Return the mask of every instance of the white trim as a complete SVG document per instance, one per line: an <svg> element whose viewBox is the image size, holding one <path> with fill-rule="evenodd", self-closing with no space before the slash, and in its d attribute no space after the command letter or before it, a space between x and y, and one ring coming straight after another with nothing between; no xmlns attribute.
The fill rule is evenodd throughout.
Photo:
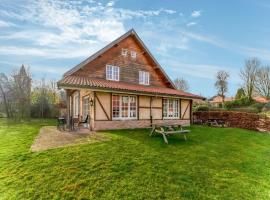
<svg viewBox="0 0 270 200"><path fill-rule="evenodd" d="M79 92L76 92L73 97L73 117L76 118L78 117L79 113L80 106L79 103L80 101Z"/></svg>
<svg viewBox="0 0 270 200"><path fill-rule="evenodd" d="M162 103L163 111L163 119L179 119L180 117L180 103L179 99L167 98L165 100L164 98ZM169 106L171 100L173 102L171 102L172 104L172 113L169 114ZM164 109L168 109L166 111L166 116L164 116L165 112ZM166 107L164 106L164 102L167 101L166 103ZM177 114L177 116L174 115ZM173 116L168 116L171 115Z"/></svg>
<svg viewBox="0 0 270 200"><path fill-rule="evenodd" d="M139 84L144 85L149 85L150 83L150 73L146 71L139 71Z"/></svg>
<svg viewBox="0 0 270 200"><path fill-rule="evenodd" d="M137 55L137 52L132 50L130 51L130 55L132 59L136 59Z"/></svg>
<svg viewBox="0 0 270 200"><path fill-rule="evenodd" d="M129 56L128 55L128 49L122 48L121 55L125 57Z"/></svg>
<svg viewBox="0 0 270 200"><path fill-rule="evenodd" d="M120 77L119 78L120 74L120 68L117 66L110 65L106 65L106 79L109 80L115 81L119 81ZM111 77L109 77L109 70L111 70ZM117 74L117 76L115 76L115 71Z"/></svg>

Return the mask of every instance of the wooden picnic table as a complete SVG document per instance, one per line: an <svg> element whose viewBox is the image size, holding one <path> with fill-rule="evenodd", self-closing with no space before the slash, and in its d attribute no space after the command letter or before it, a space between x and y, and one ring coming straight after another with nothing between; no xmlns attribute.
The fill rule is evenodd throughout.
<svg viewBox="0 0 270 200"><path fill-rule="evenodd" d="M176 134L180 134L183 135L185 140L187 140L186 134L190 133L190 130L185 130L182 125L162 125L156 124L158 125L153 124L152 127L151 131L149 135L150 136L154 135L156 133L161 134L163 137L165 143L168 144L168 141L167 136Z"/></svg>
<svg viewBox="0 0 270 200"><path fill-rule="evenodd" d="M224 127L225 125L225 121L219 118L210 118L207 120L207 124L210 126Z"/></svg>

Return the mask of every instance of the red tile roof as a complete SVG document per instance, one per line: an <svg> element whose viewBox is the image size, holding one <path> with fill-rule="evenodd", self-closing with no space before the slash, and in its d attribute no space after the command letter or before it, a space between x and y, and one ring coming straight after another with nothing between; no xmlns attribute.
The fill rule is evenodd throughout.
<svg viewBox="0 0 270 200"><path fill-rule="evenodd" d="M58 86L61 87L65 87L63 86L70 87L80 87L102 89L107 89L120 91L124 91L146 93L158 95L162 95L177 96L191 98L199 99L203 99L203 97L189 93L174 89L158 87L139 85L122 82L112 81L100 79L95 79L87 77L79 76L67 76L58 82Z"/></svg>
<svg viewBox="0 0 270 200"><path fill-rule="evenodd" d="M270 100L264 97L253 97L254 100L259 103L266 103L270 102Z"/></svg>

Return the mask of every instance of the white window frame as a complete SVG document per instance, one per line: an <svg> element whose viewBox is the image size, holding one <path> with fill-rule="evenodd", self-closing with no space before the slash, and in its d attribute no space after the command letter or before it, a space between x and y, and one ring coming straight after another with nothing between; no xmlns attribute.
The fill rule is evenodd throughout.
<svg viewBox="0 0 270 200"><path fill-rule="evenodd" d="M115 81L119 81L120 68L117 66L110 65L106 65L106 79L109 80Z"/></svg>
<svg viewBox="0 0 270 200"><path fill-rule="evenodd" d="M80 100L78 91L73 97L73 117L76 118L79 116L79 110L80 104L79 106Z"/></svg>
<svg viewBox="0 0 270 200"><path fill-rule="evenodd" d="M82 113L83 119L84 121L87 115L89 116L90 114L90 97L88 94L86 97L85 95L82 99ZM87 107L87 111L86 109Z"/></svg>
<svg viewBox="0 0 270 200"><path fill-rule="evenodd" d="M122 95L114 94L111 96L120 96L119 97L119 115L118 117L114 117L113 114L113 102L112 103L112 120L132 120L137 119L137 115L138 105L137 96L133 95ZM127 97L129 98L128 107L128 117L124 117L120 115L122 115L122 105L123 97ZM131 101L131 97L135 98L136 108L135 112L135 116L134 117L130 117L131 113L130 105ZM112 97L112 102L113 100L113 98L114 97Z"/></svg>
<svg viewBox="0 0 270 200"><path fill-rule="evenodd" d="M163 119L179 119L180 117L180 103L179 99L175 99L172 98L168 99L163 99ZM172 106L172 112L169 111L171 104Z"/></svg>
<svg viewBox="0 0 270 200"><path fill-rule="evenodd" d="M122 48L121 55L125 57L129 56L128 55L128 49L126 49Z"/></svg>
<svg viewBox="0 0 270 200"><path fill-rule="evenodd" d="M149 72L145 71L139 71L139 84L145 85L149 85L150 81L149 78L150 80L150 76Z"/></svg>
<svg viewBox="0 0 270 200"><path fill-rule="evenodd" d="M132 59L136 59L137 55L137 52L135 51L130 51L130 54Z"/></svg>

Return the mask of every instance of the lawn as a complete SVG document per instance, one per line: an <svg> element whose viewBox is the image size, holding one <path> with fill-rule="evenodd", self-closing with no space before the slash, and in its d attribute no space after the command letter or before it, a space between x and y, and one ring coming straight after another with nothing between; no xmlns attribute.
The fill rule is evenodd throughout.
<svg viewBox="0 0 270 200"><path fill-rule="evenodd" d="M192 133L186 143L181 136L174 136L169 138L169 145L165 144L160 136L148 137L149 130L133 130L109 131L105 133L113 139L102 143L87 144L50 150L32 154L29 149L41 125L52 125L54 121L35 121L23 124L6 124L5 120L0 120L0 199L253 199L270 199L270 135L240 129L228 128L215 128L196 126L190 128Z"/></svg>

